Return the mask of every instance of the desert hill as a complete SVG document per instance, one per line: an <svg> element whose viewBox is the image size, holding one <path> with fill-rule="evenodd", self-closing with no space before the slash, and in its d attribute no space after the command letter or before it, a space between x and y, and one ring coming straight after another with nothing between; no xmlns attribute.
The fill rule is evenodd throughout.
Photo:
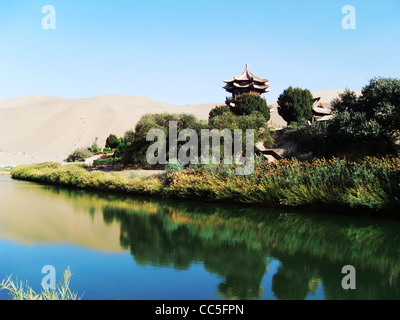
<svg viewBox="0 0 400 320"><path fill-rule="evenodd" d="M207 119L209 111L217 104L213 103L197 105L177 106L142 97L118 95L112 95L79 99L67 99L55 97L34 95L20 98L0 101L0 166L5 165L46 161L62 161L72 151L78 147L91 145L96 136L100 146L104 146L107 136L111 133L121 136L128 130L133 129L142 115L146 113L160 113L164 112L179 113L185 112L193 114L200 119Z"/></svg>
<svg viewBox="0 0 400 320"><path fill-rule="evenodd" d="M120 137L128 130L133 129L143 114L148 113L187 113L194 114L197 118L206 120L211 109L220 103L211 103L196 105L177 106L147 98L124 95L111 95L78 99L67 99L58 97L34 95L20 98L0 101L0 166L49 161L56 161L60 162L66 158L68 154L77 148L91 145L96 136L100 146L104 147L105 141L109 134L113 133ZM314 93L314 96L321 96L323 101L330 101L344 90L328 90ZM287 123L277 114L276 103L273 103L272 122L283 126Z"/></svg>

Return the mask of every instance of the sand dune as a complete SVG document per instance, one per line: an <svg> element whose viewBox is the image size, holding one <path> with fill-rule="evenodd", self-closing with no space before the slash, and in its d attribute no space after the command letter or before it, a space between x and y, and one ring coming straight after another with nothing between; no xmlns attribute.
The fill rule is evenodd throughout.
<svg viewBox="0 0 400 320"><path fill-rule="evenodd" d="M111 95L79 99L67 99L58 97L34 95L20 98L0 101L0 166L13 165L51 161L61 162L72 151L78 147L90 146L96 136L100 146L104 146L107 136L111 133L121 136L128 130L133 129L142 115L146 113L160 113L164 112L177 113L183 112L193 114L200 119L206 120L210 111L213 107L223 103L211 103L196 105L176 106L147 98L123 95ZM273 111L272 120L275 124L283 125L287 123L277 114L276 103ZM338 94L339 90L329 90L315 93L330 99Z"/></svg>
<svg viewBox="0 0 400 320"><path fill-rule="evenodd" d="M142 115L146 113L160 113L164 112L179 113L185 112L193 114L200 119L207 119L209 111L217 104L213 103L199 105L177 106L142 97L114 95L80 99L67 99L45 96L32 96L0 101L0 166L47 161L62 161L72 151L78 147L91 145L96 136L100 146L104 146L107 136L111 133L121 136L128 130L133 129Z"/></svg>

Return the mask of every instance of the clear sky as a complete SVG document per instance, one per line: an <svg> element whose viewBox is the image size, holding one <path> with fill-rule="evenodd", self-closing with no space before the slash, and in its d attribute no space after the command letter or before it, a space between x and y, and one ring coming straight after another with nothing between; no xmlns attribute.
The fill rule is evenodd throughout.
<svg viewBox="0 0 400 320"><path fill-rule="evenodd" d="M400 78L400 0L371 1L367 0L200 0L148 0L144 1L126 0L0 0L0 100L36 94L75 98L112 94L122 94L142 96L178 105L214 102L224 102L227 94L222 88L223 80L240 74L248 63L251 71L257 76L269 79L271 92L265 95L269 103L274 102L282 91L291 85L310 89L311 91L347 88L359 90L374 76ZM56 28L48 30L42 28L42 7L52 5L56 11ZM352 5L356 11L356 29L343 29L342 20L346 15L341 12L344 5Z"/></svg>

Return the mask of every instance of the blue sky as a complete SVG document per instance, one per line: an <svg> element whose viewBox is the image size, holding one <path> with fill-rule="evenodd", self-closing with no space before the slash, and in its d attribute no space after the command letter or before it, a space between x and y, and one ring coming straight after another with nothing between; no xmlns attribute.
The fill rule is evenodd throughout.
<svg viewBox="0 0 400 320"><path fill-rule="evenodd" d="M276 0L150 0L146 1L62 0L0 0L0 99L9 99L34 94L51 95L69 98L77 98L111 94L122 94L142 96L178 105L214 102L223 102L227 94L222 88L222 80L240 74L248 63L252 72L257 76L269 79L271 92L265 95L269 103L274 102L282 91L291 85L306 88L312 91L343 88L360 89L374 76L400 78L400 0L373 1L367 0ZM51 4L56 10L56 30L42 29L42 8ZM351 4L356 10L356 30L342 29L342 8Z"/></svg>

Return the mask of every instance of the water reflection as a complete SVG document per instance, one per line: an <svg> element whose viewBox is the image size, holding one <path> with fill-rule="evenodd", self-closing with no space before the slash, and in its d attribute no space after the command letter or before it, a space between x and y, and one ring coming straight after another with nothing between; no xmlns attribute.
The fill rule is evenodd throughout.
<svg viewBox="0 0 400 320"><path fill-rule="evenodd" d="M321 288L326 299L399 299L400 245L399 222L349 217L329 216L233 206L177 201L162 201L154 199L81 191L51 187L34 188L43 200L43 193L66 201L77 210L84 211L95 222L97 214L101 214L105 225L119 228L119 243L122 249L129 250L137 264L188 270L192 264L202 264L207 271L222 278L216 289L218 296L228 299L257 299L262 297L265 290L271 290L277 299L305 299ZM341 268L348 264L355 266L357 273L357 290L343 290L341 286ZM271 288L263 288L262 281L273 259L280 262L277 272L272 276Z"/></svg>

